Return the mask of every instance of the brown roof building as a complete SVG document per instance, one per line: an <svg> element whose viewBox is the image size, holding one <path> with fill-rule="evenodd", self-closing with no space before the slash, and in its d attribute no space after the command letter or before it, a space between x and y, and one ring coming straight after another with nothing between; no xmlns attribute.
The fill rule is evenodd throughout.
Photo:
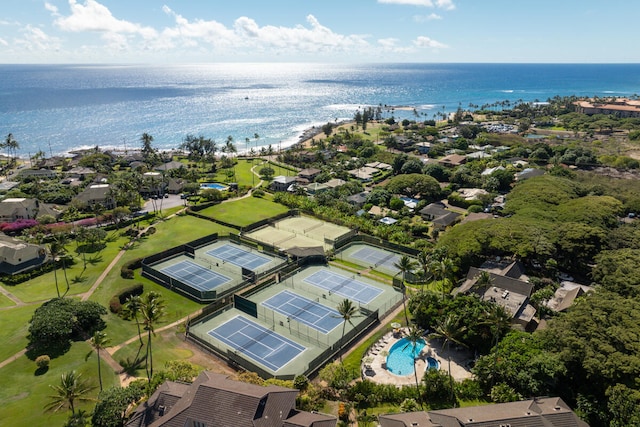
<svg viewBox="0 0 640 427"><path fill-rule="evenodd" d="M275 386L261 386L232 380L226 375L205 371L191 384L186 384L167 381L144 403L137 408L128 422L126 427L284 427L335 427L337 421L334 417L322 414L299 411L295 409L295 402L298 390Z"/></svg>
<svg viewBox="0 0 640 427"><path fill-rule="evenodd" d="M399 414L383 415L379 416L379 427L535 427L589 427L587 423L581 420L560 397L545 397L513 402L470 407Z"/></svg>

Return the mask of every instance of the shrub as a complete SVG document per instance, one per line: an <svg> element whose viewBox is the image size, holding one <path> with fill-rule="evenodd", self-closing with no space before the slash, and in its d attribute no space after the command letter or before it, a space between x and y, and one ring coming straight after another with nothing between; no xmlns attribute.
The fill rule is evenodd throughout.
<svg viewBox="0 0 640 427"><path fill-rule="evenodd" d="M35 362L38 369L45 369L49 367L50 361L50 357L47 355L41 355L36 358Z"/></svg>
<svg viewBox="0 0 640 427"><path fill-rule="evenodd" d="M117 295L120 303L123 304L132 296L137 296L142 295L143 291L143 284L139 283L128 287L120 291L118 295Z"/></svg>
<svg viewBox="0 0 640 427"><path fill-rule="evenodd" d="M156 230L156 228L152 226L150 226L147 230L146 234L151 235L155 234Z"/></svg>
<svg viewBox="0 0 640 427"><path fill-rule="evenodd" d="M124 264L121 268L121 277L125 279L133 279L134 277L134 270L138 268L141 268L142 262L142 258L136 258Z"/></svg>
<svg viewBox="0 0 640 427"><path fill-rule="evenodd" d="M112 297L109 303L109 308L112 313L116 314L120 314L122 311L122 305L117 295Z"/></svg>

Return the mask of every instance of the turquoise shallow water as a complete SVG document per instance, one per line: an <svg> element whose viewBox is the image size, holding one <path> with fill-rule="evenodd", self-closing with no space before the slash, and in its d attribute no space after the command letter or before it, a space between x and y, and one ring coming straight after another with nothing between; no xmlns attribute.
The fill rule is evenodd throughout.
<svg viewBox="0 0 640 427"><path fill-rule="evenodd" d="M500 101L544 101L557 95L604 96L629 96L640 93L640 64L204 64L159 66L137 65L0 65L0 130L3 136L11 132L20 144L22 156L39 151L61 153L80 147L140 148L139 138L143 132L152 134L155 148L177 148L188 133L214 139L220 147L230 135L240 151L270 145L283 148L296 142L304 129L331 121L352 118L357 109L367 106L382 106L384 117L431 119L438 114L474 105L492 105L498 109ZM395 109L390 106L409 106L409 109Z"/></svg>
<svg viewBox="0 0 640 427"><path fill-rule="evenodd" d="M390 349L386 364L387 370L396 375L406 375L414 373L414 358L418 356L426 344L423 340L417 341L415 348L413 345L408 339L404 338L394 344Z"/></svg>

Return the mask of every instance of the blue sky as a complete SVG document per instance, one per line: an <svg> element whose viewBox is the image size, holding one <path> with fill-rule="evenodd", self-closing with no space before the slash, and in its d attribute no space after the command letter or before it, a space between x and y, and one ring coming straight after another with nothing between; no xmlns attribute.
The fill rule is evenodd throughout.
<svg viewBox="0 0 640 427"><path fill-rule="evenodd" d="M640 1L631 0L257 0L3 0L0 6L0 63L154 63L267 62L459 62L640 63L640 33L637 22L640 11Z"/></svg>

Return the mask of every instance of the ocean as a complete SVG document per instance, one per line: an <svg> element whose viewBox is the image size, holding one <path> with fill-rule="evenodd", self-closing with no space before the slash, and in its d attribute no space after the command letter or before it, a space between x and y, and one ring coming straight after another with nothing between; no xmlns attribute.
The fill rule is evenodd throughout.
<svg viewBox="0 0 640 427"><path fill-rule="evenodd" d="M153 136L153 146L159 149L177 148L187 134L212 138L221 146L230 135L239 151L271 145L275 148L284 148L296 143L303 131L311 127L351 118L360 107L384 105L385 117L426 119L472 105L482 105L505 101L544 101L555 96L633 96L640 93L640 64L315 64L236 63L232 64L159 65L0 65L0 137L12 133L20 146L19 154L24 157L41 150L48 154L63 154L75 149L90 147L138 149L141 145L140 136L145 132ZM386 106L402 106L410 108L392 110Z"/></svg>

